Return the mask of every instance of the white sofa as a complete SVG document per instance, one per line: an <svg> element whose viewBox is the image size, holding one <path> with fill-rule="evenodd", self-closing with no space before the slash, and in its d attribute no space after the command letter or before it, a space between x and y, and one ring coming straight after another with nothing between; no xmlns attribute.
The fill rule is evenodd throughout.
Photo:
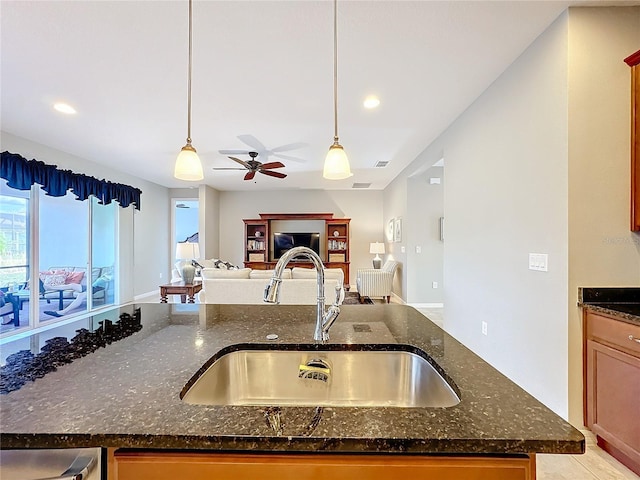
<svg viewBox="0 0 640 480"><path fill-rule="evenodd" d="M203 288L198 295L199 303L218 304L263 304L264 290L273 274L273 270L256 270L248 269L229 270L210 268L203 268L202 273ZM297 268L285 269L281 286L279 299L281 304L298 305L315 305L317 301L317 286L315 269ZM343 273L341 269L325 269L325 302L328 306L334 302L336 295L336 287L338 288L339 304L344 300Z"/></svg>

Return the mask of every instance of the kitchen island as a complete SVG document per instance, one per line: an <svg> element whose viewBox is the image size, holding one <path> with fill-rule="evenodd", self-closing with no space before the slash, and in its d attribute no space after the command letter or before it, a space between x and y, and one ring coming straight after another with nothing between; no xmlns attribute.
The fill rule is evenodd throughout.
<svg viewBox="0 0 640 480"><path fill-rule="evenodd" d="M186 383L209 359L223 348L242 343L311 344L316 306L141 304L126 306L63 328L68 332L82 327L102 338L114 327L108 319L138 323L131 334L57 368L52 372L0 396L0 448L63 448L97 446L109 448L110 478L129 478L121 461L136 463L141 453L149 454L156 466L164 454L188 451L187 458L215 458L223 454L228 465L239 459L272 459L299 461L312 458L357 464L375 465L379 460L419 462L423 459L448 462L516 461L528 466L523 476L489 476L485 478L535 478L535 453L583 453L585 446L582 434L411 307L397 305L343 306L341 315L331 331L331 344L404 344L422 350L459 395L461 403L447 408L329 407L320 410L310 407L279 407L276 429L265 407L192 405L181 401L179 395ZM277 340L266 340L269 334L278 334ZM170 461L161 468L168 473ZM8 381L3 370L3 386Z"/></svg>

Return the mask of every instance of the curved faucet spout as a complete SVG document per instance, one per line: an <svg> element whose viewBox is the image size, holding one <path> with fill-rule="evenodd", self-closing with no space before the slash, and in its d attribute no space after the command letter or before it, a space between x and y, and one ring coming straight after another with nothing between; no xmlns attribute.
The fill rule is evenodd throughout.
<svg viewBox="0 0 640 480"><path fill-rule="evenodd" d="M294 247L283 254L276 264L273 276L265 289L264 296L264 301L270 303L279 303L279 292L282 281L282 276L287 264L294 258L303 256L309 259L313 264L316 271L317 287L317 300L316 323L314 333L314 340L317 342L325 342L329 340L329 330L331 326L337 318L340 312L338 305L340 295L336 295L336 301L325 314L324 280L324 267L322 261L316 252L307 247Z"/></svg>

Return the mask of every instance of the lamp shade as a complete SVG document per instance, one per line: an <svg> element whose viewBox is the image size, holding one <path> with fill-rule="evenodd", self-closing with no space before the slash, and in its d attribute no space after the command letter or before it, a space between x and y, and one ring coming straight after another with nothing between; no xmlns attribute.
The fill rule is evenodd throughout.
<svg viewBox="0 0 640 480"><path fill-rule="evenodd" d="M196 259L200 257L199 247L199 243L183 242L179 242L176 246L176 259L180 259L189 260Z"/></svg>
<svg viewBox="0 0 640 480"><path fill-rule="evenodd" d="M353 175L350 169L349 161L345 152L342 146L336 142L330 148L325 159L323 174L324 178L332 180L338 180L347 178Z"/></svg>
<svg viewBox="0 0 640 480"><path fill-rule="evenodd" d="M195 150L191 145L187 144L181 150L176 160L174 172L174 177L181 180L194 181L202 180L204 178L202 164Z"/></svg>
<svg viewBox="0 0 640 480"><path fill-rule="evenodd" d="M384 254L385 252L385 247L384 243L378 242L373 242L375 243L370 243L370 253L373 254Z"/></svg>

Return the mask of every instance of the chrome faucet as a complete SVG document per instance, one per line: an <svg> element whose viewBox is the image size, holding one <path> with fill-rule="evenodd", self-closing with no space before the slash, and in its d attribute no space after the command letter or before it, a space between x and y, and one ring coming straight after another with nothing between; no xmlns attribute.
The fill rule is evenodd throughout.
<svg viewBox="0 0 640 480"><path fill-rule="evenodd" d="M318 342L325 343L329 340L329 330L337 318L340 312L339 304L340 296L340 286L336 286L336 299L325 313L324 280L324 267L321 259L314 251L307 247L293 247L283 254L276 264L273 276L265 289L264 296L264 301L268 303L279 303L279 293L283 272L286 266L293 258L301 256L306 257L313 262L317 275L317 302L316 323L314 333L314 341Z"/></svg>

